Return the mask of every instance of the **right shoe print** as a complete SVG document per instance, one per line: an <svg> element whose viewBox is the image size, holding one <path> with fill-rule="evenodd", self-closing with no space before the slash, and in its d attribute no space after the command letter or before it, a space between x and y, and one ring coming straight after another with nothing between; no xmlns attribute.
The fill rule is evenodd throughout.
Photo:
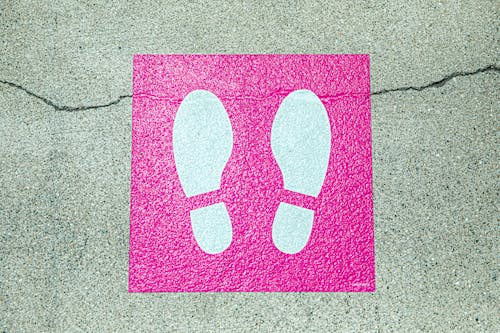
<svg viewBox="0 0 500 333"><path fill-rule="evenodd" d="M331 130L327 112L321 100L310 90L298 90L291 93L284 99L277 112L272 126L271 139L271 145L274 156L282 172L285 189L315 197L319 195L325 178L330 156L331 142ZM275 246L281 251L288 254L295 254L301 251L307 244L312 230L314 215L314 211L282 202L279 206L273 222L272 237Z"/></svg>

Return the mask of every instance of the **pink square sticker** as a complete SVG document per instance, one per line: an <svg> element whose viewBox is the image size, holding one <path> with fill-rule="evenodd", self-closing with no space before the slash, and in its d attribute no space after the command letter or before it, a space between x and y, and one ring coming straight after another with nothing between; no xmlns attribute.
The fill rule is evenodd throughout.
<svg viewBox="0 0 500 333"><path fill-rule="evenodd" d="M369 55L135 55L133 69L132 158L131 180L129 292L370 292L375 290L369 60ZM300 241L280 242L279 238L293 236L296 230L306 233ZM203 248L220 235L213 251ZM309 119L308 107L320 110ZM211 172L215 175L213 179L206 177ZM226 223L220 227L217 219ZM185 140L199 140L191 144Z"/></svg>

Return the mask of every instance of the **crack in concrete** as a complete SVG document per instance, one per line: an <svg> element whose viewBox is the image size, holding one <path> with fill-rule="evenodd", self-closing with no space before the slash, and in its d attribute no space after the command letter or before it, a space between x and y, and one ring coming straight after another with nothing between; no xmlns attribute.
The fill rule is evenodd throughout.
<svg viewBox="0 0 500 333"><path fill-rule="evenodd" d="M493 65L488 65L488 66L480 68L476 70L468 72L455 72L442 78L442 79L420 86L406 86L389 89L384 89L377 91L371 92L371 96L381 95L394 92L417 91L422 91L429 88L439 88L443 86L451 80L458 77L464 77L471 76L482 73L491 71L496 72L500 72L500 67Z"/></svg>
<svg viewBox="0 0 500 333"><path fill-rule="evenodd" d="M455 72L446 76L439 80L420 86L406 86L388 89L384 89L371 92L370 95L374 96L386 94L394 92L421 91L431 88L439 88L443 86L453 79L459 77L464 77L471 76L486 72L500 72L500 67L493 65L489 65L473 71L465 72ZM70 106L57 104L49 99L35 93L19 84L4 80L0 80L0 83L11 87L17 89L21 90L30 96L36 98L57 111L61 111L70 112L90 110L104 108L118 104L125 99L132 98L132 95L121 95L117 98L105 104L100 104L84 106Z"/></svg>
<svg viewBox="0 0 500 333"><path fill-rule="evenodd" d="M30 90L18 84L0 79L0 83L4 84L9 86L23 91L28 95L38 99L49 106L53 107L57 111L64 111L68 112L81 111L104 108L120 103L124 99L133 97L131 95L121 95L117 98L107 103L103 104L92 105L86 106L71 106L61 105L57 104L49 99L37 94Z"/></svg>

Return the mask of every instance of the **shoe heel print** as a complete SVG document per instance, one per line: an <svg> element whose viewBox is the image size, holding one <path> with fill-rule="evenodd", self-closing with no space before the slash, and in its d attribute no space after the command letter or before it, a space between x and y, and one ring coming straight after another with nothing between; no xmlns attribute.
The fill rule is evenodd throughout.
<svg viewBox="0 0 500 333"><path fill-rule="evenodd" d="M308 90L298 90L289 94L283 101L278 110L272 125L271 140L271 146L274 156L283 175L285 189L315 197L319 195L325 178L330 155L331 143L331 133L329 120L325 107L319 98L312 92ZM289 254L299 253L307 244L313 227L314 211L285 203L280 203L274 219L272 230L272 238L275 245L280 251Z"/></svg>
<svg viewBox="0 0 500 333"><path fill-rule="evenodd" d="M213 191L220 188L222 173L230 157L233 145L233 135L231 125L226 110L218 98L211 92L204 90L195 90L187 95L182 102L176 114L173 131L173 144L174 158L179 179L185 194L189 197ZM203 251L210 254L220 253L229 247L232 240L232 227L226 207L224 203L218 203L208 206L193 210L190 213L193 234L198 244Z"/></svg>

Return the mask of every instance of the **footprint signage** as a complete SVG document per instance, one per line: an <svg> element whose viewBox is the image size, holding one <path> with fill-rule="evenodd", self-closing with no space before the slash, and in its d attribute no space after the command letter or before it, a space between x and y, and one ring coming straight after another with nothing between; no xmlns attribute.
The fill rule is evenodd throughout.
<svg viewBox="0 0 500 333"><path fill-rule="evenodd" d="M134 60L129 285L130 292L200 292L241 291L294 292L375 291L370 112L369 56L365 55L136 55Z"/></svg>

